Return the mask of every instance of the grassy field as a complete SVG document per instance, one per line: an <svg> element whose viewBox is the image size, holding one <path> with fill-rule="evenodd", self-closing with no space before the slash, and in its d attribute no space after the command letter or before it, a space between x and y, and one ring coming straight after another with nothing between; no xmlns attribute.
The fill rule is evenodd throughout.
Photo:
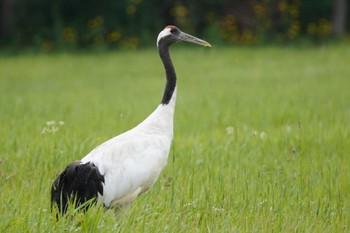
<svg viewBox="0 0 350 233"><path fill-rule="evenodd" d="M346 45L335 45L313 48L197 48L186 48L178 44L171 49L178 77L178 99L175 117L175 138L167 166L155 186L143 195L116 221L112 211L95 208L90 209L86 215L80 214L56 222L54 215L50 213L49 196L51 182L67 164L81 158L100 143L136 125L155 109L160 102L164 86L164 76L162 66L155 49L97 54L75 54L0 56L0 232L234 232L350 232L350 57L350 47Z"/></svg>

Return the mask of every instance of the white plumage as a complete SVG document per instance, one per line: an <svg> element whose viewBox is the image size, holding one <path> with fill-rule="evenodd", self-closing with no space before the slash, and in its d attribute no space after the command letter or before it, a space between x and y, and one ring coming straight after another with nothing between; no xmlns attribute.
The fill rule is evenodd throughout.
<svg viewBox="0 0 350 233"><path fill-rule="evenodd" d="M157 179L160 173L166 164L173 137L173 120L176 98L176 90L173 97L168 105L160 105L152 114L136 127L126 132L107 141L99 146L82 159L82 163L92 162L98 167L99 171L105 178L103 202L108 208L112 202L113 206L122 207L132 202L138 195L151 187Z"/></svg>
<svg viewBox="0 0 350 233"><path fill-rule="evenodd" d="M144 121L132 129L105 142L93 150L81 160L71 164L59 175L53 183L51 190L51 203L57 206L62 215L66 212L69 201L76 197L76 207L90 199L94 199L108 207L119 209L129 205L136 197L150 188L156 181L167 162L168 156L173 138L173 119L176 100L176 76L169 52L169 46L178 41L185 41L205 46L210 46L209 43L182 32L176 26L167 26L159 35L157 39L157 45L159 53L163 63L166 74L166 85L161 103L152 114L147 117Z"/></svg>

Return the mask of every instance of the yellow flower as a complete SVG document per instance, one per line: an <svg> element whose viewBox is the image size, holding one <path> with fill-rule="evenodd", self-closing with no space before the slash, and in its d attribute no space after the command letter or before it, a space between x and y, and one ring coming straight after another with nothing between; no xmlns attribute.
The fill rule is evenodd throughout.
<svg viewBox="0 0 350 233"><path fill-rule="evenodd" d="M64 39L70 42L75 42L77 40L78 36L76 30L72 27L65 27L63 31L63 35Z"/></svg>
<svg viewBox="0 0 350 233"><path fill-rule="evenodd" d="M132 15L135 14L136 10L136 9L135 5L128 5L126 9L126 11L128 15Z"/></svg>
<svg viewBox="0 0 350 233"><path fill-rule="evenodd" d="M115 42L119 40L121 36L121 33L119 32L113 31L109 33L108 36L108 41L111 42Z"/></svg>

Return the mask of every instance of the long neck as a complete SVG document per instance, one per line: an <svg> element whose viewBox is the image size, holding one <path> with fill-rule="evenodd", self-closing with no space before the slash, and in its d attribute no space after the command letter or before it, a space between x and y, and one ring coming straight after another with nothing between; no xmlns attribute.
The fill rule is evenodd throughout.
<svg viewBox="0 0 350 233"><path fill-rule="evenodd" d="M169 50L168 46L160 43L158 50L164 66L166 73L166 84L163 96L161 103L154 112L150 115L142 122L137 126L140 128L146 130L144 131L150 133L164 134L168 136L172 139L173 137L173 119L175 107L176 99L176 76L174 68L170 57Z"/></svg>
<svg viewBox="0 0 350 233"><path fill-rule="evenodd" d="M163 105L168 105L173 96L176 85L176 75L174 67L171 60L169 50L169 46L166 44L160 44L158 49L159 53L160 56L163 63L166 74L166 84L163 96L161 103Z"/></svg>

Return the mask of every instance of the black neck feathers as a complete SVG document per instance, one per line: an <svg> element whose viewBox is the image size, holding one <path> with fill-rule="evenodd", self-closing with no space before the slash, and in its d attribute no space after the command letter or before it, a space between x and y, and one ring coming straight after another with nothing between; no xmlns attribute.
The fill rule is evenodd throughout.
<svg viewBox="0 0 350 233"><path fill-rule="evenodd" d="M165 43L159 43L159 47L158 48L159 54L163 63L164 68L166 73L166 84L161 104L166 105L169 103L173 95L176 85L176 75L174 67L172 63L169 51L169 44Z"/></svg>

